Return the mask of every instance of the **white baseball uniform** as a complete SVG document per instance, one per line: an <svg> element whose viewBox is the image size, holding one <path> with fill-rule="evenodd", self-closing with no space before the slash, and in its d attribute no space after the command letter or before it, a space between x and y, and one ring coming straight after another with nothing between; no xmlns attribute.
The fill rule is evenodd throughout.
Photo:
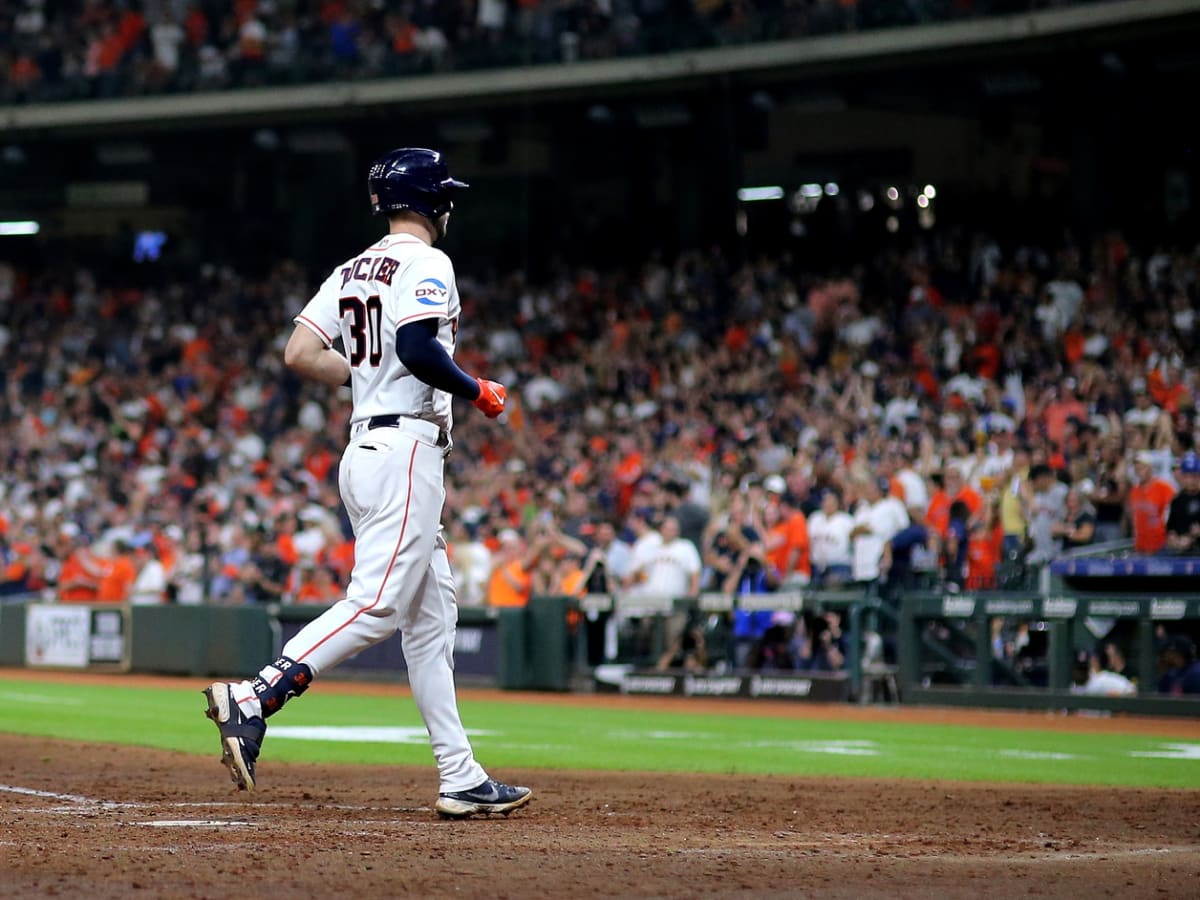
<svg viewBox="0 0 1200 900"><path fill-rule="evenodd" d="M475 759L458 713L453 674L453 651L457 617L455 588L440 524L444 499L443 462L450 445L451 396L420 381L405 368L394 351L396 328L421 319L437 319L439 343L453 357L460 305L451 262L444 253L407 234L389 235L334 270L294 321L310 329L329 346L340 333L350 362L353 399L349 441L339 468L339 489L355 533L355 561L345 597L305 627L283 647L283 656L310 667L313 677L400 630L413 698L427 727L440 774L440 792L471 790L489 777ZM245 715L261 715L261 706L249 681L240 683L233 694ZM259 676L273 684L281 675L270 665ZM389 417L395 425L379 426L374 417Z"/></svg>

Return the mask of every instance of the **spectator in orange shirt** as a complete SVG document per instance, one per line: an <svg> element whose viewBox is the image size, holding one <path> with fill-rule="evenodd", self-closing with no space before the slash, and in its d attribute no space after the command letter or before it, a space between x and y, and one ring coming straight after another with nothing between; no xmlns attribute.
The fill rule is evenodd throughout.
<svg viewBox="0 0 1200 900"><path fill-rule="evenodd" d="M951 503L958 500L965 504L969 512L971 519L978 517L983 508L983 497L963 479L961 471L954 466L947 466L945 473L945 489Z"/></svg>
<svg viewBox="0 0 1200 900"><path fill-rule="evenodd" d="M588 592L588 582L598 566L603 563L605 554L601 548L595 547L590 550L585 558L581 559L578 554L570 553L564 554L558 565L553 593L579 598L586 596Z"/></svg>
<svg viewBox="0 0 1200 900"><path fill-rule="evenodd" d="M300 583L296 593L296 604L328 604L341 599L342 590L334 580L332 571L328 566L305 563L301 568Z"/></svg>
<svg viewBox="0 0 1200 900"><path fill-rule="evenodd" d="M947 536L950 519L949 512L952 500L946 489L944 476L939 471L929 474L929 482L933 488L925 514L926 523L929 528L943 539Z"/></svg>
<svg viewBox="0 0 1200 900"><path fill-rule="evenodd" d="M991 589L995 587L996 575L996 567L999 561L999 554L991 530L984 521L976 521L970 527L970 534L967 550L967 561L966 588L970 590Z"/></svg>
<svg viewBox="0 0 1200 900"><path fill-rule="evenodd" d="M598 548L592 548L584 559L575 553L567 552L558 560L550 593L566 597L581 598L586 597L588 582L598 565L602 563L605 554ZM574 634L582 619L580 611L576 608L569 608L566 613L569 632Z"/></svg>
<svg viewBox="0 0 1200 900"><path fill-rule="evenodd" d="M532 575L539 553L530 551L519 533L512 529L503 529L498 536L500 545L493 558L493 565L487 591L487 604L496 607L524 607L528 603L532 586Z"/></svg>
<svg viewBox="0 0 1200 900"><path fill-rule="evenodd" d="M807 585L811 579L811 567L807 521L802 511L795 506L786 492L786 483L780 475L771 475L763 481L768 498L764 511L764 525L767 530L765 542L769 567L776 573L780 585Z"/></svg>
<svg viewBox="0 0 1200 900"><path fill-rule="evenodd" d="M635 439L631 437L622 437L619 442L620 461L613 473L613 475L619 486L618 511L622 516L629 510L638 481L644 472L644 461Z"/></svg>
<svg viewBox="0 0 1200 900"><path fill-rule="evenodd" d="M131 557L131 548L125 541L117 540L114 546L114 556L102 560L103 572L99 582L96 598L97 602L123 603L128 600L137 573L137 569Z"/></svg>
<svg viewBox="0 0 1200 900"><path fill-rule="evenodd" d="M332 568L338 576L338 580L342 583L347 583L354 561L354 541L351 537L334 544L328 551L326 555L326 564Z"/></svg>
<svg viewBox="0 0 1200 900"><path fill-rule="evenodd" d="M29 53L21 53L17 57L10 67L9 78L10 83L20 96L28 89L34 86L41 78L41 72L34 59Z"/></svg>
<svg viewBox="0 0 1200 900"><path fill-rule="evenodd" d="M278 518L275 523L276 537L276 547L279 558L289 565L298 564L300 556L295 545L295 535L299 528L299 519L294 513L286 513Z"/></svg>
<svg viewBox="0 0 1200 900"><path fill-rule="evenodd" d="M67 554L60 569L58 580L58 599L62 602L94 602L97 597L98 587L104 571L102 562L93 555L89 549L87 536L81 532L72 522L69 527L64 527L62 534Z"/></svg>
<svg viewBox="0 0 1200 900"><path fill-rule="evenodd" d="M1048 389L1049 401L1044 410L1043 417L1047 439L1060 446L1064 443L1068 421L1073 418L1084 423L1088 420L1088 409L1077 397L1075 380L1067 377L1057 389L1053 388Z"/></svg>
<svg viewBox="0 0 1200 900"><path fill-rule="evenodd" d="M1135 458L1134 471L1137 484L1130 489L1128 497L1128 512L1133 525L1134 550L1139 553L1151 554L1161 551L1166 543L1166 523L1171 502L1175 495L1175 489L1166 481L1157 477L1154 472L1155 455L1150 451L1138 451Z"/></svg>

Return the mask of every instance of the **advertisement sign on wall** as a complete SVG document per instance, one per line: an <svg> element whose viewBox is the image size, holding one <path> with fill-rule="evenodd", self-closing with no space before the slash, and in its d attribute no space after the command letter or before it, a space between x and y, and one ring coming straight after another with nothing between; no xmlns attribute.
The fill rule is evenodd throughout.
<svg viewBox="0 0 1200 900"><path fill-rule="evenodd" d="M30 666L87 667L89 659L89 644L91 620L91 610L84 606L68 606L44 604L32 604L26 608L26 664Z"/></svg>
<svg viewBox="0 0 1200 900"><path fill-rule="evenodd" d="M104 608L98 609L84 605L31 604L26 607L25 663L30 666L85 668L91 665L118 665L124 660L126 639L126 613L124 609Z"/></svg>

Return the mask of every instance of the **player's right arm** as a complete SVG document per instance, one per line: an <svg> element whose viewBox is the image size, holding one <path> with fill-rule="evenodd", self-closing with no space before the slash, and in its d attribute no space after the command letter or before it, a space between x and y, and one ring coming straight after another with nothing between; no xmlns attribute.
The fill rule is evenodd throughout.
<svg viewBox="0 0 1200 900"><path fill-rule="evenodd" d="M285 348L284 364L303 377L335 387L347 384L350 377L350 365L346 357L331 346L340 329L340 314L337 303L337 286L340 282L340 276L335 270L295 319L295 328Z"/></svg>
<svg viewBox="0 0 1200 900"><path fill-rule="evenodd" d="M335 387L341 386L347 383L350 376L350 365L345 356L335 349L325 345L324 341L306 326L302 324L297 324L285 348L284 355L285 364L299 375Z"/></svg>

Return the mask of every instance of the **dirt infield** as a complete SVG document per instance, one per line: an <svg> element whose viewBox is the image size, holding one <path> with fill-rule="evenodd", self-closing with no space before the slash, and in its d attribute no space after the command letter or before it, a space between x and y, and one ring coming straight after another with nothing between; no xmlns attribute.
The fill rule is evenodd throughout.
<svg viewBox="0 0 1200 900"><path fill-rule="evenodd" d="M1200 890L1200 791L723 776L504 771L537 791L533 804L505 819L441 822L430 809L437 783L432 768L352 767L270 763L270 777L254 796L236 794L216 760L168 752L0 735L0 897L218 898L397 897L581 898L588 897L1196 897ZM1002 715L985 725L1166 732L1185 739L1200 730L1196 722ZM810 714L802 705L754 703L748 713ZM961 712L916 711L915 715L965 721ZM327 683L325 689L364 690ZM848 717L870 712L846 707ZM908 716L891 710L873 715Z"/></svg>

